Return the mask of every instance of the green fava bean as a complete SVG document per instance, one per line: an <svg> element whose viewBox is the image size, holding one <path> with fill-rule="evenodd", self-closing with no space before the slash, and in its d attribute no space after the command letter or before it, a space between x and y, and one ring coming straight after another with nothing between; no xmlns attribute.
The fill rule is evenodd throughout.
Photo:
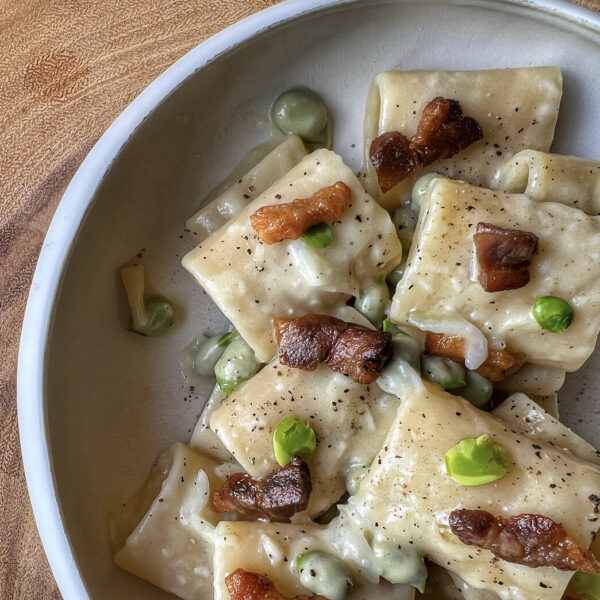
<svg viewBox="0 0 600 600"><path fill-rule="evenodd" d="M271 118L274 124L284 133L297 135L310 142L318 142L322 140L324 131L328 124L328 116L327 109L319 96L307 89L298 89L284 92L275 101L271 109Z"/></svg>
<svg viewBox="0 0 600 600"><path fill-rule="evenodd" d="M508 451L501 445L491 441L485 433L477 438L465 438L455 446L447 451L445 455L445 462L448 475L455 481L465 486L476 486L488 484L501 478L507 473L512 463Z"/></svg>
<svg viewBox="0 0 600 600"><path fill-rule="evenodd" d="M340 514L340 512L337 503L331 505L328 509L319 515L313 520L318 523L324 525L328 524Z"/></svg>
<svg viewBox="0 0 600 600"><path fill-rule="evenodd" d="M328 553L320 551L310 551L296 557L296 569L299 574L300 583L311 592L323 596L329 600L344 600L352 590L353 584L350 571L345 563L336 557Z"/></svg>
<svg viewBox="0 0 600 600"><path fill-rule="evenodd" d="M316 248L324 248L330 246L334 241L334 234L331 226L324 222L321 223L309 228L301 237L302 240L305 245Z"/></svg>
<svg viewBox="0 0 600 600"><path fill-rule="evenodd" d="M381 328L390 300L389 289L384 279L377 279L363 290L360 296L356 298L354 308L360 312L364 316L377 328Z"/></svg>
<svg viewBox="0 0 600 600"><path fill-rule="evenodd" d="M273 440L274 450L276 459L281 466L286 466L293 456L298 456L306 462L310 461L316 449L316 436L314 430L304 420L291 416L282 420L277 427L274 433Z"/></svg>
<svg viewBox="0 0 600 600"><path fill-rule="evenodd" d="M571 579L569 585L569 589L571 589L577 594L577 598L581 598L583 600L600 600L600 575L591 573L577 572Z"/></svg>
<svg viewBox="0 0 600 600"><path fill-rule="evenodd" d="M408 206L403 206L395 210L392 220L396 228L398 237L401 243L404 255L409 252L416 226L418 215Z"/></svg>
<svg viewBox="0 0 600 600"><path fill-rule="evenodd" d="M199 347L194 360L193 367L198 374L204 377L209 377L214 376L214 372L216 364L224 352L226 348L237 335L237 332L234 331L230 333L213 336L204 341Z"/></svg>
<svg viewBox="0 0 600 600"><path fill-rule="evenodd" d="M160 334L173 325L174 321L174 311L172 305L164 298L155 297L145 300L145 308L147 320L143 327L136 330L136 332L146 335L151 336Z"/></svg>
<svg viewBox="0 0 600 600"><path fill-rule="evenodd" d="M376 558L376 562L382 577L391 583L408 585L416 588L419 592L424 593L425 586L428 573L423 557L417 554L414 550L410 549L399 548L395 546L381 546L377 544L374 547L374 553Z"/></svg>
<svg viewBox="0 0 600 600"><path fill-rule="evenodd" d="M574 312L572 307L565 301L559 298L552 296L545 296L538 299L535 304L532 311L534 317L537 322L543 329L556 333L561 332L568 328L572 323L574 319Z"/></svg>
<svg viewBox="0 0 600 600"><path fill-rule="evenodd" d="M434 172L432 173L428 173L418 178L412 188L411 201L411 209L418 213L420 210L421 202L424 195L425 195L432 180L443 176Z"/></svg>
<svg viewBox="0 0 600 600"><path fill-rule="evenodd" d="M349 468L346 475L346 489L350 495L354 495L358 492L361 482L368 472L369 468L367 465L360 464L354 465Z"/></svg>
<svg viewBox="0 0 600 600"><path fill-rule="evenodd" d="M465 368L460 364L450 359L434 356L425 356L422 361L423 377L428 380L441 386L443 389L450 390L464 387L466 383Z"/></svg>
<svg viewBox="0 0 600 600"><path fill-rule="evenodd" d="M242 338L239 337L230 343L216 363L214 371L218 384L225 393L229 394L241 384L254 375L258 370L261 363L257 358L254 352L250 347Z"/></svg>
<svg viewBox="0 0 600 600"><path fill-rule="evenodd" d="M406 269L406 262L407 264L406 256L404 256L400 263L389 272L386 278L386 282L393 287L396 287L402 278Z"/></svg>
<svg viewBox="0 0 600 600"><path fill-rule="evenodd" d="M399 333L393 333L392 338L392 354L395 359L401 359L405 361L416 371L420 371L420 348L418 342L408 334L396 327Z"/></svg>
<svg viewBox="0 0 600 600"><path fill-rule="evenodd" d="M119 271L126 294L131 314L131 330L141 335L148 336L158 336L174 324L174 308L165 298L157 297L145 298L145 278L144 267L139 264L123 266Z"/></svg>
<svg viewBox="0 0 600 600"><path fill-rule="evenodd" d="M464 387L453 389L452 393L460 396L467 400L476 407L481 408L487 404L491 398L493 393L493 385L489 380L474 371L466 370L466 376L465 374L466 384Z"/></svg>
<svg viewBox="0 0 600 600"><path fill-rule="evenodd" d="M390 333L394 335L398 335L404 333L399 327L388 318L386 318L383 322L382 327L383 331L387 333Z"/></svg>

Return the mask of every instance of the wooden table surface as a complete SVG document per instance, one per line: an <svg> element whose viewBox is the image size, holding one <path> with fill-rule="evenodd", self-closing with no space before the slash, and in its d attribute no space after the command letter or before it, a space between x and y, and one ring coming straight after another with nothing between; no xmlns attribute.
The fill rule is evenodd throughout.
<svg viewBox="0 0 600 600"><path fill-rule="evenodd" d="M2 359L0 363L0 599L41 599L60 598L37 534L27 493L19 448L16 400L16 371L19 337L28 291L42 241L61 196L80 163L109 124L153 79L191 48L223 28L256 11L274 4L279 0L0 0L0 322ZM580 0L576 3L600 10L600 0Z"/></svg>

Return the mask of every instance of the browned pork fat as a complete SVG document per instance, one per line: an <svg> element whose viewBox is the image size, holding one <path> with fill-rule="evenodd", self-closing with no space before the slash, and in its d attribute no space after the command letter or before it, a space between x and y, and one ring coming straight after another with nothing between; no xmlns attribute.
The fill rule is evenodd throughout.
<svg viewBox="0 0 600 600"><path fill-rule="evenodd" d="M278 591L270 580L264 575L248 571L239 568L225 577L225 581L229 594L231 600L289 600L287 596L285 596ZM313 596L299 595L290 600L325 600L322 596Z"/></svg>
<svg viewBox="0 0 600 600"><path fill-rule="evenodd" d="M520 369L525 361L525 355L522 353L513 353L506 349L498 350L491 349L485 361L477 370L478 373L493 382L502 381ZM464 362L464 341L461 337L429 332L426 334L425 349L428 354L451 359L458 362Z"/></svg>
<svg viewBox="0 0 600 600"><path fill-rule="evenodd" d="M369 156L377 174L379 184L383 192L386 192L419 168L426 166L440 159L449 158L483 137L483 133L480 126L476 120L462 114L462 110L458 101L437 96L425 106L415 135L410 141L400 132L387 132L371 141Z"/></svg>
<svg viewBox="0 0 600 600"><path fill-rule="evenodd" d="M307 508L312 488L310 471L307 464L298 457L293 457L286 467L279 468L259 479L255 479L246 473L236 473L229 476L221 488L213 493L213 505L217 512L237 511L244 514L258 518L288 519L294 514Z"/></svg>
<svg viewBox="0 0 600 600"><path fill-rule="evenodd" d="M286 239L293 240L298 239L309 228L322 222L330 222L339 218L343 211L352 204L352 191L343 181L339 181L332 185L321 188L309 198L295 200L291 202L264 206L253 213L250 217L251 224L265 244L273 244Z"/></svg>
<svg viewBox="0 0 600 600"><path fill-rule="evenodd" d="M480 222L473 237L480 270L479 279L481 285L486 292L494 292L522 288L528 283L530 278L528 269L534 256L538 251L539 242L535 234L521 230L500 228L488 223Z"/></svg>
<svg viewBox="0 0 600 600"><path fill-rule="evenodd" d="M320 362L326 363L333 370L351 376L355 382L366 384L373 382L379 375L391 352L391 334L369 329L359 325L346 322L328 315L311 314L291 319L277 318L274 322L276 339L279 346L279 359L282 364L309 371L315 370Z"/></svg>
<svg viewBox="0 0 600 600"><path fill-rule="evenodd" d="M482 510L461 509L450 512L449 523L452 531L463 543L489 550L497 557L506 561L533 567L547 566L567 571L582 571L592 573L600 573L600 565L591 552L580 547L577 542L568 536L562 525L545 516L537 514L521 514L504 519Z"/></svg>

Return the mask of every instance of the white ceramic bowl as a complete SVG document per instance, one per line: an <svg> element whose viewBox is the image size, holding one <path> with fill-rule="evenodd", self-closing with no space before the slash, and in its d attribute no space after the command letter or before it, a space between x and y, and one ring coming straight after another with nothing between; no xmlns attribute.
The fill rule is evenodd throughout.
<svg viewBox="0 0 600 600"><path fill-rule="evenodd" d="M554 64L564 69L565 89L555 144L556 151L600 158L600 132L595 122L600 94L600 16L562 1L417 0L291 0L246 19L195 48L149 86L115 122L84 161L62 199L43 246L28 302L19 361L19 420L26 473L37 524L53 570L65 599L159 599L168 595L113 566L108 543L107 512L116 499L138 486L155 456L176 440L187 440L208 390L184 390L178 367L180 351L198 331L222 331L225 320L179 266L181 257L191 246L182 225L208 191L223 179L245 152L268 136L264 121L270 101L288 86L305 84L323 95L335 118L335 148L357 169L360 163L362 116L368 83L378 71L393 68L469 69ZM176 302L177 325L164 337L148 339L123 331L127 313L115 268L143 249L153 286ZM567 420L591 441L599 420L592 399L598 387L598 355L579 373L570 377L560 405Z"/></svg>

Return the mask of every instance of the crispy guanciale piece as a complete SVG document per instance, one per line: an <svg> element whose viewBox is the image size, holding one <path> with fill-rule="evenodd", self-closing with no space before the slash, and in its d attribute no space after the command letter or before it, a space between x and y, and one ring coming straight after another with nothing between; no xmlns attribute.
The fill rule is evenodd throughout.
<svg viewBox="0 0 600 600"><path fill-rule="evenodd" d="M376 171L381 190L386 192L419 168L424 167L438 160L451 157L483 137L483 133L480 126L476 120L462 114L462 110L458 101L437 96L425 106L415 135L410 141L400 132L387 132L371 141L369 156Z"/></svg>
<svg viewBox="0 0 600 600"><path fill-rule="evenodd" d="M264 243L270 245L286 239L293 240L298 239L309 228L322 222L330 222L339 218L343 211L352 204L352 191L343 181L339 181L332 185L324 187L317 191L309 198L299 199L286 203L264 206L250 216L250 222Z"/></svg>
<svg viewBox="0 0 600 600"><path fill-rule="evenodd" d="M310 471L308 465L298 457L293 457L287 466L277 469L260 479L255 479L246 473L236 473L229 476L221 488L213 493L213 505L217 512L237 511L244 514L258 518L288 519L297 512L304 510L308 504L312 488Z"/></svg>
<svg viewBox="0 0 600 600"><path fill-rule="evenodd" d="M488 356L485 361L477 370L478 373L493 382L502 381L520 369L525 361L525 355L522 353L512 353L506 349L500 350L493 349L489 351ZM425 349L428 354L451 359L458 362L464 362L464 341L461 337L429 332L426 334Z"/></svg>
<svg viewBox="0 0 600 600"><path fill-rule="evenodd" d="M449 522L452 531L463 543L480 547L489 550L497 557L506 561L533 567L548 566L567 571L582 571L590 573L600 573L600 564L589 550L583 549L573 539L568 536L562 525L545 516L537 514L521 514L504 519L482 510L459 509L451 512Z"/></svg>
<svg viewBox="0 0 600 600"><path fill-rule="evenodd" d="M277 318L274 322L276 340L279 346L279 359L282 364L308 371L315 370L320 362L326 363L333 370L351 376L355 382L366 384L373 382L379 375L391 352L391 334L369 329L356 324L346 322L328 315L311 314L291 319Z"/></svg>
<svg viewBox="0 0 600 600"><path fill-rule="evenodd" d="M283 595L277 590L272 582L264 575L248 571L239 568L225 577L225 581L229 594L231 600L288 600L288 597ZM299 595L290 600L327 600L321 596L313 596Z"/></svg>
<svg viewBox="0 0 600 600"><path fill-rule="evenodd" d="M527 284L530 278L528 269L534 256L538 251L539 239L534 233L518 230L500 228L488 223L479 222L473 238L480 270L479 279L481 285L485 291L490 292L521 288Z"/></svg>

